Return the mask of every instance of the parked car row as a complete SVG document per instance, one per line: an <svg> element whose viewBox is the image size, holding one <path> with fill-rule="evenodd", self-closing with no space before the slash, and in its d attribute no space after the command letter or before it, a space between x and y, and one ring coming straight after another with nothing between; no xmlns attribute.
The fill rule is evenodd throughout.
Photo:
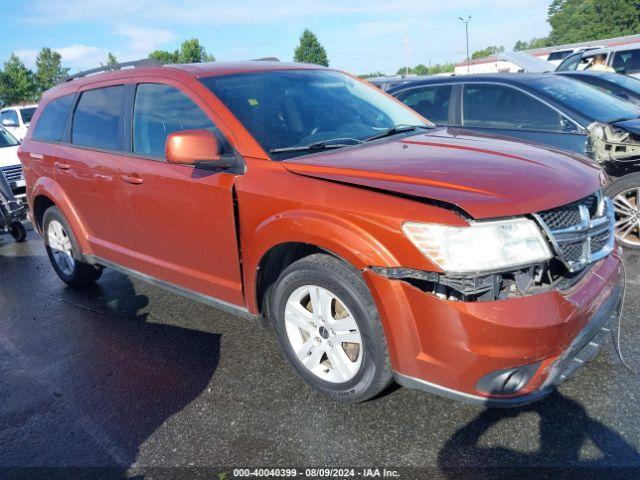
<svg viewBox="0 0 640 480"><path fill-rule="evenodd" d="M640 162L640 80L619 74L577 72L557 74L513 74L473 75L443 78L435 77L412 80L392 87L388 92L439 126L455 127L490 135L507 136L551 146L590 157L603 167L611 179L606 191L614 200L616 208L617 236L622 245L632 248L640 248L640 170L637 166Z"/></svg>
<svg viewBox="0 0 640 480"><path fill-rule="evenodd" d="M620 251L615 245L613 203L601 192L605 180L599 167L582 156L493 135L517 124L560 137L575 136L567 144L588 144L587 126L597 120L613 126L637 108L606 96L620 112L562 111L564 94L577 88L595 89L563 77L553 77L565 87L546 93L546 76L535 93L516 83L446 79L421 93L403 89L402 99L444 124L470 124L475 130L437 127L371 85L336 70L309 65L269 62L217 63L136 68L76 77L45 93L19 153L25 169L29 205L34 227L43 237L54 270L70 287L81 288L99 280L103 268L117 269L249 319L272 324L286 360L303 380L320 392L340 401L364 401L383 391L392 380L409 387L488 406L517 406L543 398L593 356L619 311L623 290ZM500 116L488 116L491 98L504 102Z"/></svg>

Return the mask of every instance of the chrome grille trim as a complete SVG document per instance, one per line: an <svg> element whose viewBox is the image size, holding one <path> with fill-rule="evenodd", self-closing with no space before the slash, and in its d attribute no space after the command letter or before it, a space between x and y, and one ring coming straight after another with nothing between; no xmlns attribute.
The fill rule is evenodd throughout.
<svg viewBox="0 0 640 480"><path fill-rule="evenodd" d="M536 220L547 235L559 260L572 272L580 271L588 265L605 257L613 251L615 243L615 219L612 201L598 192L577 202L533 215ZM557 212L562 211L563 213L576 209L565 218L580 219L576 223L559 226L557 219ZM553 228L550 228L549 222L553 224ZM594 199L596 204L594 209Z"/></svg>
<svg viewBox="0 0 640 480"><path fill-rule="evenodd" d="M23 171L21 165L11 165L13 166L1 167L0 170L6 179L10 183L15 182L23 179Z"/></svg>

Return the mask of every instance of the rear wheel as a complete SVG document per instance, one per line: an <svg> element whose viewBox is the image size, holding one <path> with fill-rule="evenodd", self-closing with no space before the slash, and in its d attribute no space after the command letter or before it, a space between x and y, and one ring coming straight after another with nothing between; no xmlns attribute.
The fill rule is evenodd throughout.
<svg viewBox="0 0 640 480"><path fill-rule="evenodd" d="M633 173L625 176L618 179L608 186L606 190L606 195L612 198L614 205L616 225L616 237L619 243L625 248L640 249L640 173Z"/></svg>
<svg viewBox="0 0 640 480"><path fill-rule="evenodd" d="M27 237L27 232L26 228L22 222L13 222L9 227L9 232L13 238L17 243L21 243L25 241Z"/></svg>
<svg viewBox="0 0 640 480"><path fill-rule="evenodd" d="M349 402L364 401L376 395L390 383L392 376L385 337L375 304L366 285L358 273L342 262L328 255L316 254L293 263L281 274L274 290L271 312L280 345L286 358L299 376L317 390L337 400Z"/></svg>
<svg viewBox="0 0 640 480"><path fill-rule="evenodd" d="M81 288L92 284L101 277L102 269L82 261L82 257L75 238L65 218L56 207L51 207L44 213L43 228L47 252L52 265L60 279L72 287Z"/></svg>

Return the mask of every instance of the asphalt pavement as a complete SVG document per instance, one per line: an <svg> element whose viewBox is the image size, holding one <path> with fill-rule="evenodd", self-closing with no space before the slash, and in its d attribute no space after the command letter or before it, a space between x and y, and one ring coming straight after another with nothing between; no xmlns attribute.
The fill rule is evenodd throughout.
<svg viewBox="0 0 640 480"><path fill-rule="evenodd" d="M15 244L8 236L0 237L0 478L98 478L110 475L127 478L162 478L171 472L189 477L217 478L219 471L232 476L232 467L355 467L399 469L421 478L522 478L524 473L536 472L536 479L578 472L581 478L640 478L640 377L622 366L610 341L581 372L543 401L516 410L489 410L402 388L393 388L380 397L364 404L342 405L318 395L296 378L281 356L272 331L258 329L254 324L107 269L96 286L78 291L67 288L54 274L39 236L31 230L27 243ZM622 350L630 367L640 369L639 288L640 254L625 253L628 285L621 335Z"/></svg>

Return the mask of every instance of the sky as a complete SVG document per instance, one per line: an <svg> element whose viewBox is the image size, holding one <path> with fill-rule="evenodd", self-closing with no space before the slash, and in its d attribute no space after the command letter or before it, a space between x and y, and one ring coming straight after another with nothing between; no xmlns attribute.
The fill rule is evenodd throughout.
<svg viewBox="0 0 640 480"><path fill-rule="evenodd" d="M283 61L291 61L300 35L305 28L312 29L326 49L331 66L357 74L380 71L391 75L404 65L403 35L408 37L408 65L462 61L465 56L464 26L458 17L471 15L470 32L470 50L474 51L490 45L503 45L510 51L516 41L545 36L550 31L545 16L550 0L237 0L33 0L29 1L3 1L2 22L3 40L0 44L0 62L4 62L13 51L32 69L39 49L46 46L61 52L64 66L70 67L72 72L99 66L111 50L121 62L143 58L156 49L174 50L186 39L196 37L217 60L245 60L274 56Z"/></svg>

